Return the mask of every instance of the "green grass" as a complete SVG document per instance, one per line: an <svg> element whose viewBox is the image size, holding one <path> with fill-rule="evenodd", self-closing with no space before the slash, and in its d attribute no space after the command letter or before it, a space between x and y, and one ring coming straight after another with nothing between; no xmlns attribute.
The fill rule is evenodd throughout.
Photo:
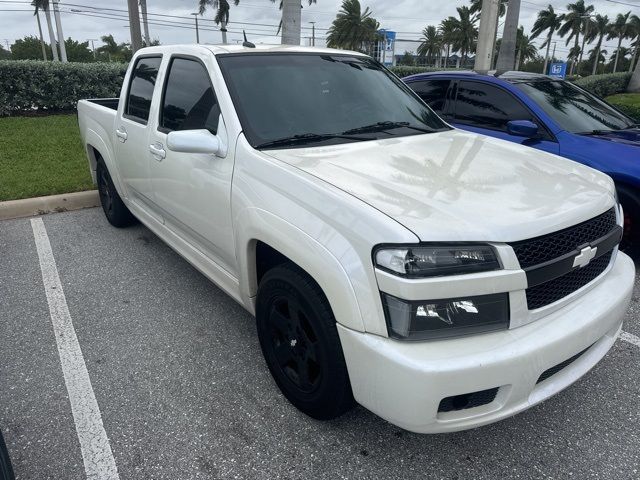
<svg viewBox="0 0 640 480"><path fill-rule="evenodd" d="M624 93L620 94L612 95L606 98L607 101L640 123L640 93Z"/></svg>
<svg viewBox="0 0 640 480"><path fill-rule="evenodd" d="M0 201L88 190L94 188L90 176L88 163L81 143L76 115L53 115L37 117L12 117L0 118Z"/></svg>

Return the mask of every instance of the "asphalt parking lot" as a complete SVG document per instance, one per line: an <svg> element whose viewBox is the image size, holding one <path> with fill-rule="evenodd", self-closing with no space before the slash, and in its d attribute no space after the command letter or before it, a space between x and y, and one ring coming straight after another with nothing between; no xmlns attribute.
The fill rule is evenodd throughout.
<svg viewBox="0 0 640 480"><path fill-rule="evenodd" d="M259 349L253 318L142 225L120 231L108 225L99 208L42 217L105 432L120 479L273 478L395 478L490 479L507 478L640 479L640 346L632 343L640 334L640 279L625 321L626 340L619 340L606 358L578 383L546 402L508 420L479 429L447 435L422 436L405 432L359 407L334 422L319 423L298 412L282 397L267 371ZM30 219L0 221L0 423L19 479L73 479L88 478L63 372Z"/></svg>

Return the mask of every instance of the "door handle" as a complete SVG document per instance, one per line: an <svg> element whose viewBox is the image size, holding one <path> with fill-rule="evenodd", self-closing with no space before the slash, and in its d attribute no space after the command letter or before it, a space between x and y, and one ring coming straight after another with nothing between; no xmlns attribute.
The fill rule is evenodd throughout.
<svg viewBox="0 0 640 480"><path fill-rule="evenodd" d="M116 129L116 135L119 139L120 141L124 143L127 139L127 135L126 130L122 127L118 128L120 129Z"/></svg>
<svg viewBox="0 0 640 480"><path fill-rule="evenodd" d="M160 161L166 157L166 152L162 145L160 144L153 144L149 145L149 150L156 159L156 160Z"/></svg>

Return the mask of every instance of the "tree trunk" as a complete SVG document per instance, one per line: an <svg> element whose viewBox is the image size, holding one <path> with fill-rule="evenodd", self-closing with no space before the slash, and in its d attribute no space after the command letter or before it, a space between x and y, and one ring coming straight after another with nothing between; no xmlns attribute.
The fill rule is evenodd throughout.
<svg viewBox="0 0 640 480"><path fill-rule="evenodd" d="M68 62L66 51L65 41L61 22L59 9L58 0L53 0L53 4L54 14L57 32L57 36L59 43L61 61L65 63Z"/></svg>
<svg viewBox="0 0 640 480"><path fill-rule="evenodd" d="M622 36L620 36L620 37L618 40L618 47L616 51L616 54L614 64L613 73L616 73L620 50L622 40Z"/></svg>
<svg viewBox="0 0 640 480"><path fill-rule="evenodd" d="M45 15L49 32L50 40L52 51L53 61L59 61L57 42L55 37L51 19L51 15L48 7L45 11Z"/></svg>
<svg viewBox="0 0 640 480"><path fill-rule="evenodd" d="M637 44L634 50L634 51L630 64L628 72L632 72L637 57L638 51L638 50L640 47L640 36L638 37L637 38Z"/></svg>
<svg viewBox="0 0 640 480"><path fill-rule="evenodd" d="M602 36L600 36L596 49L596 55L594 61L592 72L592 75L595 75L597 72L597 68L599 61L600 52L601 50Z"/></svg>
<svg viewBox="0 0 640 480"><path fill-rule="evenodd" d="M149 29L148 24L147 7L146 0L140 0L140 8L143 22L144 36L145 45L148 47L151 43Z"/></svg>
<svg viewBox="0 0 640 480"><path fill-rule="evenodd" d="M130 29L131 43L131 50L134 55L142 46L142 42L140 26L140 16L138 6L138 0L127 0L128 6L129 25Z"/></svg>
<svg viewBox="0 0 640 480"><path fill-rule="evenodd" d="M547 41L547 45L544 63L543 70L542 74L546 75L548 66L549 56L550 46L553 33L553 29L550 29L549 36L548 34Z"/></svg>
<svg viewBox="0 0 640 480"><path fill-rule="evenodd" d="M640 60L636 65L627 89L628 92L635 93L640 93Z"/></svg>
<svg viewBox="0 0 640 480"><path fill-rule="evenodd" d="M301 9L300 0L283 0L282 17L282 44L300 46L301 28Z"/></svg>
<svg viewBox="0 0 640 480"><path fill-rule="evenodd" d="M515 70L518 71L520 66L521 60L521 52L519 49L516 54L516 57Z"/></svg>
<svg viewBox="0 0 640 480"><path fill-rule="evenodd" d="M520 4L520 0L510 0L507 9L507 13L505 21L503 35L500 50L498 54L497 70L504 71L513 70L515 62L517 32L519 20Z"/></svg>
<svg viewBox="0 0 640 480"><path fill-rule="evenodd" d="M573 75L576 64L576 59L575 56L572 60L569 75L571 76ZM576 51L579 45L579 31L576 35L575 39L574 48L574 52Z"/></svg>
<svg viewBox="0 0 640 480"><path fill-rule="evenodd" d="M583 37L581 48L578 60L578 68L576 73L579 75L580 73L581 64L583 56L584 50L585 45L588 32L588 24L587 22L585 29L585 33Z"/></svg>
<svg viewBox="0 0 640 480"><path fill-rule="evenodd" d="M221 29L220 29L222 37L222 44L225 45L227 44L227 30L226 25L227 25L225 21L221 21Z"/></svg>
<svg viewBox="0 0 640 480"><path fill-rule="evenodd" d="M39 15L39 13L36 9L36 15L37 21L40 40L42 50L43 60L47 62L47 57L45 44L43 39L43 35Z"/></svg>

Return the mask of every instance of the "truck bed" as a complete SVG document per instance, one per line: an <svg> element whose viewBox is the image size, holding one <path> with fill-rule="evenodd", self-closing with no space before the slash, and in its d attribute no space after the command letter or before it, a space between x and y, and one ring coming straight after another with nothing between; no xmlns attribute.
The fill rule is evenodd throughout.
<svg viewBox="0 0 640 480"><path fill-rule="evenodd" d="M119 103L119 98L97 98L95 99L87 99L86 101L88 102L97 104L108 108L117 111Z"/></svg>

